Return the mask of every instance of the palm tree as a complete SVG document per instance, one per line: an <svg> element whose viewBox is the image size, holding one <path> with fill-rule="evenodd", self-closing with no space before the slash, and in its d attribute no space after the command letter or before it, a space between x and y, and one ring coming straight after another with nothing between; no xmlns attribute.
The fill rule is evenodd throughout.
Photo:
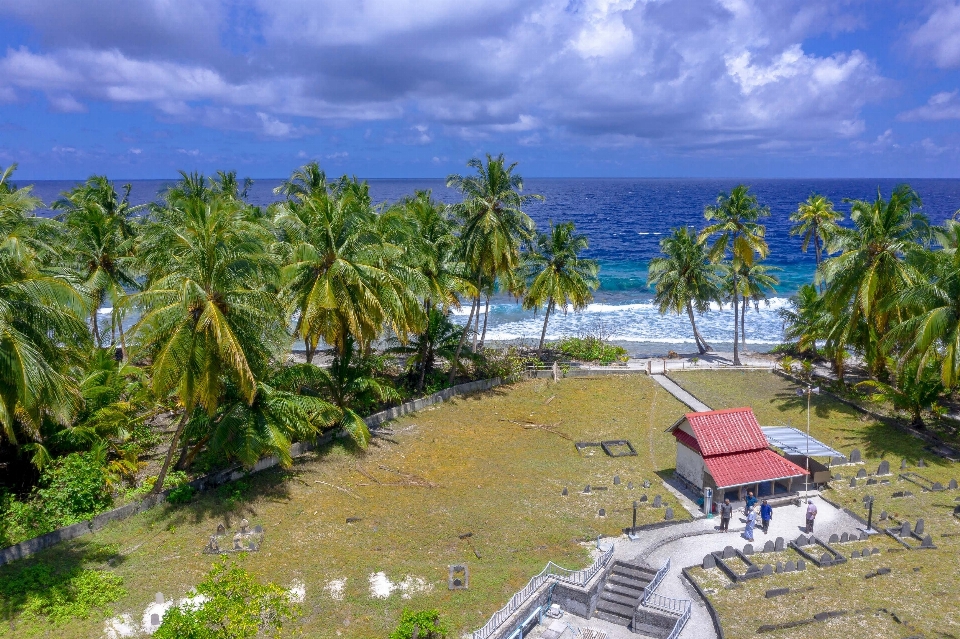
<svg viewBox="0 0 960 639"><path fill-rule="evenodd" d="M121 299L127 292L138 289L136 275L132 268L132 251L136 237L130 217L143 207L129 204L130 185L126 185L123 196L119 195L110 181L104 176L93 176L85 183L62 195L52 208L63 212L57 217L63 224L69 263L84 278L84 287L90 297L89 317L92 335L98 347L103 347L103 342L97 315L102 305L109 300L111 307L111 334L119 327L121 347L125 357L126 349L120 312Z"/></svg>
<svg viewBox="0 0 960 639"><path fill-rule="evenodd" d="M739 272L745 265L748 269L753 263L755 255L765 259L769 251L768 246L764 239L765 227L758 222L761 217L769 216L769 208L759 206L756 196L749 193L749 187L741 184L734 188L729 195L722 193L718 196L716 206L706 206L705 217L708 221L717 220L701 231L700 236L701 240L714 235L718 236L711 250L711 256L715 259L723 258L729 248L731 253L732 291L734 316L733 365L740 365L738 346L739 308Z"/></svg>
<svg viewBox="0 0 960 639"><path fill-rule="evenodd" d="M365 348L380 334L386 324L400 337L421 324L423 312L418 296L425 292L428 285L424 275L406 262L403 246L388 241L370 204L367 185L349 181L337 186L331 194L319 192L305 197L300 201L286 201L278 208L274 223L281 233L278 251L284 260L282 296L288 311L296 315L295 334L304 340L309 362L321 339L341 352L349 336Z"/></svg>
<svg viewBox="0 0 960 639"><path fill-rule="evenodd" d="M877 380L869 380L858 383L857 387L873 390L873 394L868 397L871 401L883 404L888 403L893 405L895 409L908 411L911 416L911 425L920 430L926 429L923 419L923 410L931 408L944 391L935 361L929 361L923 366L917 358L909 362L897 372L895 383L890 383Z"/></svg>
<svg viewBox="0 0 960 639"><path fill-rule="evenodd" d="M296 169L287 180L273 190L274 194L284 196L288 199L304 200L308 197L326 194L328 185L326 175L317 162L311 162Z"/></svg>
<svg viewBox="0 0 960 639"><path fill-rule="evenodd" d="M706 245L691 229L681 227L673 230L673 234L661 241L660 246L664 257L658 257L651 260L648 267L648 284L655 288L655 299L661 314L671 311L679 314L685 310L690 321L696 345L701 355L714 350L701 335L696 325L694 311L701 313L708 311L711 302L722 303L722 282L717 266L710 258Z"/></svg>
<svg viewBox="0 0 960 639"><path fill-rule="evenodd" d="M797 340L797 351L816 353L816 342L825 340L829 331L831 316L827 311L822 297L813 284L803 284L798 290L796 295L791 298L791 307L780 309L777 314L783 320L785 338L789 340Z"/></svg>
<svg viewBox="0 0 960 639"><path fill-rule="evenodd" d="M485 163L477 157L468 161L467 166L475 171L475 175L465 176L454 174L447 177L447 186L459 190L465 199L455 207L463 222L460 236L464 261L472 273L477 291L462 335L458 354L469 331L474 315L479 309L479 295L484 278L491 279L510 276L519 265L521 244L531 238L534 231L534 223L521 208L529 201L544 199L539 195L522 193L524 180L513 172L518 163L507 165L502 153L495 158L487 154ZM451 366L449 381L451 385L456 373L456 366Z"/></svg>
<svg viewBox="0 0 960 639"><path fill-rule="evenodd" d="M408 363L410 367L412 385L418 392L424 389L426 379L436 370L438 360L443 359L452 363L455 356L477 362L481 356L468 351L457 355L457 347L459 343L459 337L462 331L459 326L450 320L446 313L434 307L430 309L427 323L424 330L412 336L409 343L394 346L389 351L409 355Z"/></svg>
<svg viewBox="0 0 960 639"><path fill-rule="evenodd" d="M856 343L868 362L874 377L885 375L886 359L879 347L879 342L894 322L904 319L898 309L882 305L881 299L891 291L903 291L918 284L921 278L905 258L919 247L918 242L925 242L929 236L929 225L926 217L916 209L921 205L919 195L907 185L900 185L885 202L879 192L875 201L852 201L851 219L854 228L840 230L834 238L832 247L841 254L823 261L821 276L827 287L825 297L831 312L839 316L849 309L839 341L840 346L852 343L862 319L866 327L866 334Z"/></svg>
<svg viewBox="0 0 960 639"><path fill-rule="evenodd" d="M778 267L768 266L755 262L748 268L741 269L739 280L740 284L740 293L742 300L741 325L741 345L746 350L745 329L745 317L749 302L753 302L755 310L759 312L760 301L766 302L769 293L775 293L780 279L772 273L782 270Z"/></svg>
<svg viewBox="0 0 960 639"><path fill-rule="evenodd" d="M14 446L33 451L33 461L38 467L50 458L43 444L42 424L46 419L62 426L68 425L79 400L76 384L67 373L69 365L75 362L75 348L86 346L87 332L82 319L87 302L69 275L61 270L43 267L38 258L38 251L44 243L33 240L31 230L36 229L29 214L41 202L30 195L30 188L18 189L9 184L10 168L3 172L0 181L0 428L4 438ZM22 437L31 443L23 444Z"/></svg>
<svg viewBox="0 0 960 639"><path fill-rule="evenodd" d="M842 214L834 210L832 202L824 196L819 194L812 194L806 201L799 204L797 211L790 215L790 221L795 223L790 231L791 235L803 235L801 249L806 253L812 240L814 245L816 262L818 270L822 262L822 249L839 230L838 222L842 219Z"/></svg>
<svg viewBox="0 0 960 639"><path fill-rule="evenodd" d="M551 221L548 233L539 233L526 256L523 270L527 283L523 305L527 309L537 309L545 306L544 322L537 353L539 358L543 348L549 318L552 310L559 306L566 313L568 305L575 311L583 310L593 298L592 291L599 287L598 273L599 269L596 260L581 258L580 254L589 247L586 235L576 233L573 221L554 225Z"/></svg>
<svg viewBox="0 0 960 639"><path fill-rule="evenodd" d="M275 295L269 291L278 272L267 249L274 237L263 227L247 218L243 205L233 199L192 197L172 199L179 205L154 211L139 243L138 254L148 275L145 290L130 296L130 302L140 307L143 315L132 330L139 356L152 359L152 386L157 398L174 394L184 410L153 489L159 492L186 424L198 407L211 416L216 414L231 384L249 406L256 400L257 381L271 359L277 359L287 340L282 312Z"/></svg>

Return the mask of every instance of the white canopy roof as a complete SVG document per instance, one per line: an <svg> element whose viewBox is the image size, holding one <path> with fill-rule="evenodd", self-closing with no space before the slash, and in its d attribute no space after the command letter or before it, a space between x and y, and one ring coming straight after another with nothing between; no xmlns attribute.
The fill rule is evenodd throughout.
<svg viewBox="0 0 960 639"><path fill-rule="evenodd" d="M843 454L801 431L791 427L762 427L761 430L771 445L789 455L807 455L813 457L839 457L846 459Z"/></svg>

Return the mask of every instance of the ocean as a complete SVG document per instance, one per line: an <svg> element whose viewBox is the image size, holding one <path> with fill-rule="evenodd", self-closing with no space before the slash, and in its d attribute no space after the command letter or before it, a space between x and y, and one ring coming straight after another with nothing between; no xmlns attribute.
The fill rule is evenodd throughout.
<svg viewBox="0 0 960 639"><path fill-rule="evenodd" d="M845 198L874 200L878 191L885 197L904 180L916 189L924 203L923 210L934 224L950 218L960 209L960 179L925 179L903 180L879 179L737 179L527 178L524 192L544 195L544 201L529 204L526 210L541 229L551 222L573 221L578 230L589 237L587 256L599 260L601 285L592 304L583 312L558 313L549 319L547 339L600 333L627 348L635 356L663 354L670 350L687 353L695 349L687 315L659 315L646 282L648 261L659 254L659 242L674 228L682 225L703 228L703 207L715 202L718 194L744 182L772 214L764 220L771 252L766 264L779 268L780 283L774 296L746 314L746 337L749 350L765 351L782 341L783 325L776 311L787 306L799 286L812 280L815 264L813 252L802 253L800 238L789 235L789 216L812 192L829 196L838 210L849 211ZM501 295L492 300L487 326L487 341L535 343L540 337L543 316L522 310L517 300ZM446 187L444 179L369 179L370 189L375 202L393 202L420 189L429 189L439 201L457 202L460 194ZM732 349L733 313L728 304L698 316L698 326L706 339L718 350ZM130 197L136 204L154 200L171 180L134 180ZM247 201L264 207L277 199L272 190L281 179L255 179ZM37 181L34 193L49 204L75 183L69 181ZM465 323L468 307L455 316Z"/></svg>

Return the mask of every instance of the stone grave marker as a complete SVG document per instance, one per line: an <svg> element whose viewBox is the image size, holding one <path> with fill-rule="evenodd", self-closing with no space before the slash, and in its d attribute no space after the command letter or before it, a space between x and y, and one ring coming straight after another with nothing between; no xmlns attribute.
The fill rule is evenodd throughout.
<svg viewBox="0 0 960 639"><path fill-rule="evenodd" d="M763 576L769 576L773 574L774 570L773 566L772 565L768 563L763 566L761 570Z"/></svg>
<svg viewBox="0 0 960 639"><path fill-rule="evenodd" d="M150 625L153 626L159 626L161 622L160 615L157 613L152 613L150 619Z"/></svg>
<svg viewBox="0 0 960 639"><path fill-rule="evenodd" d="M767 553L774 552L774 545L773 541L769 540L767 540L764 545L763 550L764 553Z"/></svg>
<svg viewBox="0 0 960 639"><path fill-rule="evenodd" d="M246 518L242 518L239 524L240 530L241 535L247 534L247 530L249 526L249 522Z"/></svg>
<svg viewBox="0 0 960 639"><path fill-rule="evenodd" d="M866 484L866 485L870 486L872 485L876 485L879 481L874 478L868 478Z"/></svg>
<svg viewBox="0 0 960 639"><path fill-rule="evenodd" d="M948 484L948 489L953 490L958 489L958 483L956 479L951 479Z"/></svg>
<svg viewBox="0 0 960 639"><path fill-rule="evenodd" d="M914 531L919 535L923 535L924 529L925 524L923 519L919 518L916 523L914 527Z"/></svg>
<svg viewBox="0 0 960 639"><path fill-rule="evenodd" d="M448 565L448 590L466 589L468 588L469 578L469 571L467 565L464 564Z"/></svg>
<svg viewBox="0 0 960 639"><path fill-rule="evenodd" d="M726 546L723 551L722 556L723 559L730 559L736 556L735 549L731 546Z"/></svg>
<svg viewBox="0 0 960 639"><path fill-rule="evenodd" d="M910 537L911 527L909 521L904 521L901 526L900 535L902 537Z"/></svg>
<svg viewBox="0 0 960 639"><path fill-rule="evenodd" d="M586 485L583 490L583 494L589 494L591 493L591 489L590 485Z"/></svg>
<svg viewBox="0 0 960 639"><path fill-rule="evenodd" d="M857 486L857 479L854 477L852 477L849 484L849 487L853 488Z"/></svg>
<svg viewBox="0 0 960 639"><path fill-rule="evenodd" d="M776 565L776 570L775 568L776 573L782 573L784 568L782 562L778 561Z"/></svg>
<svg viewBox="0 0 960 639"><path fill-rule="evenodd" d="M790 560L788 560L785 565L784 570L784 572L792 572L796 570L796 565L794 561Z"/></svg>
<svg viewBox="0 0 960 639"><path fill-rule="evenodd" d="M821 555L820 562L821 566L828 566L832 564L833 560L833 556L828 553L824 553Z"/></svg>
<svg viewBox="0 0 960 639"><path fill-rule="evenodd" d="M797 539L795 542L797 546L806 546L809 542L808 538L803 534L801 534Z"/></svg>
<svg viewBox="0 0 960 639"><path fill-rule="evenodd" d="M774 551L777 552L783 551L785 548L785 540L781 537L777 537L774 544Z"/></svg>
<svg viewBox="0 0 960 639"><path fill-rule="evenodd" d="M263 534L263 530L262 526L258 524L259 525L254 526L253 531L256 534Z"/></svg>
<svg viewBox="0 0 960 639"><path fill-rule="evenodd" d="M672 508L671 507L667 507L665 511L664 519L667 520L673 520L674 516L674 512Z"/></svg>
<svg viewBox="0 0 960 639"><path fill-rule="evenodd" d="M840 543L842 543L846 542L850 540L850 535L846 532L844 532L840 537Z"/></svg>
<svg viewBox="0 0 960 639"><path fill-rule="evenodd" d="M645 494L641 496L638 501L642 503L647 502L648 500L648 498L646 494Z"/></svg>
<svg viewBox="0 0 960 639"><path fill-rule="evenodd" d="M249 543L249 550L252 551L257 551L258 549L254 540L250 540Z"/></svg>
<svg viewBox="0 0 960 639"><path fill-rule="evenodd" d="M158 604L164 604L165 602L163 594L161 592L157 592L155 595L155 603Z"/></svg>
<svg viewBox="0 0 960 639"><path fill-rule="evenodd" d="M877 555L881 553L880 549L878 548L873 548L872 550L872 554L875 555Z"/></svg>
<svg viewBox="0 0 960 639"><path fill-rule="evenodd" d="M857 479L861 479L867 477L867 473L865 469L862 468L858 470L856 477Z"/></svg>
<svg viewBox="0 0 960 639"><path fill-rule="evenodd" d="M759 566L755 565L751 565L747 568L746 575L749 576L756 575L761 572L761 568Z"/></svg>
<svg viewBox="0 0 960 639"><path fill-rule="evenodd" d="M859 449L856 448L852 450L849 458L851 463L860 463L862 460L861 453Z"/></svg>
<svg viewBox="0 0 960 639"><path fill-rule="evenodd" d="M778 596L784 595L789 593L790 589L788 588L777 588L773 589L767 590L765 594L765 598L772 598Z"/></svg>
<svg viewBox="0 0 960 639"><path fill-rule="evenodd" d="M660 495L659 494L654 497L653 504L652 504L654 508L660 508L662 505L662 499Z"/></svg>
<svg viewBox="0 0 960 639"><path fill-rule="evenodd" d="M901 470L905 470L908 466L906 459L902 459L901 462L900 468Z"/></svg>
<svg viewBox="0 0 960 639"><path fill-rule="evenodd" d="M743 555L748 556L750 556L754 554L754 550L753 545L748 543L744 547L743 551Z"/></svg>
<svg viewBox="0 0 960 639"><path fill-rule="evenodd" d="M891 494L892 499L893 498L899 498L904 497L904 491L896 491Z"/></svg>
<svg viewBox="0 0 960 639"><path fill-rule="evenodd" d="M806 563L804 559L799 559L797 562L797 571L801 571L805 570L806 566Z"/></svg>
<svg viewBox="0 0 960 639"><path fill-rule="evenodd" d="M643 488L647 489L650 488L651 484L650 484L649 480L644 480L642 486L643 484Z"/></svg>
<svg viewBox="0 0 960 639"><path fill-rule="evenodd" d="M926 467L925 461L921 458L922 459L919 459L917 466L923 468L921 467Z"/></svg>
<svg viewBox="0 0 960 639"><path fill-rule="evenodd" d="M876 475L885 475L890 474L890 466L889 461L885 460L880 462Z"/></svg>
<svg viewBox="0 0 960 639"><path fill-rule="evenodd" d="M888 515L886 511L884 510L885 511L881 511L879 518L880 521L884 521L887 519Z"/></svg>
<svg viewBox="0 0 960 639"><path fill-rule="evenodd" d="M605 510L604 508L600 508L598 511L598 516L601 517L605 517L606 515Z"/></svg>
<svg viewBox="0 0 960 639"><path fill-rule="evenodd" d="M832 466L837 465L841 465L845 463L845 459L842 457L835 456L831 458L830 465Z"/></svg>
<svg viewBox="0 0 960 639"><path fill-rule="evenodd" d="M242 543L242 537L241 533L237 532L233 538L233 550L243 550Z"/></svg>
<svg viewBox="0 0 960 639"><path fill-rule="evenodd" d="M832 475L832 479L835 481L839 481L843 478L841 474L839 473L837 473Z"/></svg>
<svg viewBox="0 0 960 639"><path fill-rule="evenodd" d="M225 530L226 530L225 526L222 522L217 524L217 534L220 535L225 534Z"/></svg>
<svg viewBox="0 0 960 639"><path fill-rule="evenodd" d="M931 490L936 491L943 491L944 489L942 483L938 482L934 482Z"/></svg>
<svg viewBox="0 0 960 639"><path fill-rule="evenodd" d="M840 539L838 535L836 533L832 533L829 538L828 543L833 544L838 543Z"/></svg>
<svg viewBox="0 0 960 639"><path fill-rule="evenodd" d="M711 553L704 556L702 564L702 569L711 569L716 567L716 557Z"/></svg>
<svg viewBox="0 0 960 639"><path fill-rule="evenodd" d="M860 541L864 541L869 539L869 535L865 530L860 532L859 539Z"/></svg>
<svg viewBox="0 0 960 639"><path fill-rule="evenodd" d="M568 496L568 488L566 487L565 486L562 490L561 495L564 496Z"/></svg>
<svg viewBox="0 0 960 639"><path fill-rule="evenodd" d="M613 479L613 485L620 485L621 481L619 475L615 475Z"/></svg>
<svg viewBox="0 0 960 639"><path fill-rule="evenodd" d="M904 492L903 490L903 496L906 497L912 497L913 495L914 494L910 491L905 490Z"/></svg>
<svg viewBox="0 0 960 639"><path fill-rule="evenodd" d="M927 534L923 539L921 543L921 547L926 548L931 548L933 547L933 543L931 535Z"/></svg>
<svg viewBox="0 0 960 639"><path fill-rule="evenodd" d="M629 481L627 485L628 490L633 490L634 486L632 481Z"/></svg>
<svg viewBox="0 0 960 639"><path fill-rule="evenodd" d="M851 559L861 558L860 557L860 552L856 550L854 550L851 554Z"/></svg>

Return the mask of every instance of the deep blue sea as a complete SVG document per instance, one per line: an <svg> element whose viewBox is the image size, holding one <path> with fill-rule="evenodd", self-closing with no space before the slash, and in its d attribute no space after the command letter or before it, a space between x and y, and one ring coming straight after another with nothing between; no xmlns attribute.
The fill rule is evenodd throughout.
<svg viewBox="0 0 960 639"><path fill-rule="evenodd" d="M693 341L687 316L660 316L651 302L651 294L646 284L646 263L659 253L659 242L674 226L704 226L703 208L742 181L731 179L556 179L532 178L525 180L525 192L543 194L544 203L531 203L526 210L541 228L552 222L572 220L590 240L588 255L601 263L601 288L595 293L595 302L583 313L558 314L549 321L548 338L602 332L637 355L663 353L669 349L691 351ZM782 340L782 324L777 314L800 285L813 279L814 254L800 252L800 238L789 236L789 215L813 192L829 196L838 210L849 211L843 199L874 199L879 191L885 198L901 180L884 179L755 179L744 181L772 213L765 221L771 253L767 263L780 268L781 283L775 296L747 314L747 342L753 350L763 351ZM492 340L535 341L539 336L543 318L522 310L513 299L503 297L492 302L486 337ZM922 197L925 212L934 224L951 217L960 209L960 179L917 179L908 181ZM435 198L447 202L457 202L460 194L446 187L443 179L370 179L370 189L376 202L392 202L419 189L431 189ZM705 338L719 348L731 348L733 314L729 306L702 314L697 320ZM131 199L137 203L152 201L171 180L132 180ZM280 179L256 179L247 198L252 204L265 206L277 199L272 192ZM36 181L35 192L47 204L75 183L64 181Z"/></svg>

